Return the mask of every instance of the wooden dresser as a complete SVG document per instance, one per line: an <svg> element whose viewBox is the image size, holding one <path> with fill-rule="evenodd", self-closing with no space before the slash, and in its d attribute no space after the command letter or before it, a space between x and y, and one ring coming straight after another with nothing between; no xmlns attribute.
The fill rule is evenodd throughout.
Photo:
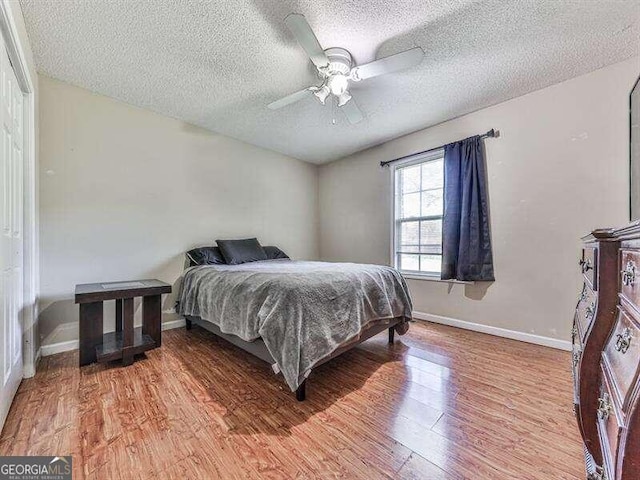
<svg viewBox="0 0 640 480"><path fill-rule="evenodd" d="M578 425L584 441L587 478L603 480L640 480L640 382L638 376L640 369L640 224L635 223L622 229L597 230L583 239L584 245L579 263L584 277L583 287L579 297L574 318L573 345L574 402Z"/></svg>

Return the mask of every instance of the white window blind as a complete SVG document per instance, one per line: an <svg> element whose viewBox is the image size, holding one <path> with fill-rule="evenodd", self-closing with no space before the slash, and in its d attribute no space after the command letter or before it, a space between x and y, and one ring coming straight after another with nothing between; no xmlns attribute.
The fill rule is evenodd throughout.
<svg viewBox="0 0 640 480"><path fill-rule="evenodd" d="M439 276L441 271L443 198L443 149L407 161L393 167L394 194L393 245L394 266L404 273L434 276Z"/></svg>

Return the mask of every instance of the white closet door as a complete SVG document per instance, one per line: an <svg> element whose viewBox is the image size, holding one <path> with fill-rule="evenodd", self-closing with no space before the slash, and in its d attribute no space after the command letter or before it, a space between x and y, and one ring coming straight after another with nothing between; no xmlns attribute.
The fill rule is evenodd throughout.
<svg viewBox="0 0 640 480"><path fill-rule="evenodd" d="M14 396L23 376L22 353L22 310L24 306L23 297L23 216L24 206L23 183L23 96L3 45L0 44L0 98L1 133L0 138L0 185L2 189L0 200L1 223L2 229L0 239L0 363L0 429L3 424Z"/></svg>

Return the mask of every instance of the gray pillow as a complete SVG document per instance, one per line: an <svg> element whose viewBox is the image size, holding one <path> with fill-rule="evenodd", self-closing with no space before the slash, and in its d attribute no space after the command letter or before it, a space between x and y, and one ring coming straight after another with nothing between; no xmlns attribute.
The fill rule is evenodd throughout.
<svg viewBox="0 0 640 480"><path fill-rule="evenodd" d="M265 251L256 238L248 238L250 239L234 240L215 240L227 264L234 265L255 261L268 260Z"/></svg>
<svg viewBox="0 0 640 480"><path fill-rule="evenodd" d="M226 263L219 248L214 246L207 246L195 248L187 252L186 255L189 260L189 266L215 264L226 264Z"/></svg>
<svg viewBox="0 0 640 480"><path fill-rule="evenodd" d="M272 259L289 259L290 257L280 249L278 247L272 246L264 246L263 248L267 256L267 259L271 260Z"/></svg>

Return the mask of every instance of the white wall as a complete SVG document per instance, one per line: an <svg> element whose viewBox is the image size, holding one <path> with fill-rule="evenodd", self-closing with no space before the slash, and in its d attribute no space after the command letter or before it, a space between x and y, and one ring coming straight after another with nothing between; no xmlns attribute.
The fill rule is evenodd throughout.
<svg viewBox="0 0 640 480"><path fill-rule="evenodd" d="M379 168L379 162L418 152L495 128L501 132L500 138L486 140L491 221L496 280L493 284L460 285L409 279L415 310L481 324L565 340L569 339L572 317L580 282L577 264L581 237L596 227L619 226L628 222L628 94L640 71L640 58L635 58L400 138L320 168L320 230L321 259L332 261L348 261L390 264L390 191L389 170Z"/></svg>
<svg viewBox="0 0 640 480"><path fill-rule="evenodd" d="M329 260L389 264L390 232L389 171L381 169L378 163L496 128L502 137L486 141L496 282L488 285L465 285L409 280L416 311L560 339L568 339L580 278L576 264L580 246L579 237L596 227L622 225L628 220L628 92L640 71L640 59L635 58L415 133L319 168L314 166L193 127L182 122L136 108L45 77L40 77L40 162L41 329L44 345L77 338L77 307L72 303L75 283L155 277L173 283L182 271L183 252L194 245L211 244L216 237L257 236L265 244L278 244L294 257ZM105 311L108 329L112 306ZM172 297L165 302L165 309L172 307Z"/></svg>
<svg viewBox="0 0 640 480"><path fill-rule="evenodd" d="M40 80L40 214L41 302L40 328L43 345L77 339L77 306L73 304L74 285L80 283L145 278L158 278L173 284L182 272L185 251L194 246L215 244L214 239L256 236L265 245L278 245L294 259L315 259L318 255L318 194L317 167L294 159L209 132L173 119L130 106L41 75ZM111 329L113 305L105 310L105 324ZM164 304L166 310L174 305L170 296Z"/></svg>

